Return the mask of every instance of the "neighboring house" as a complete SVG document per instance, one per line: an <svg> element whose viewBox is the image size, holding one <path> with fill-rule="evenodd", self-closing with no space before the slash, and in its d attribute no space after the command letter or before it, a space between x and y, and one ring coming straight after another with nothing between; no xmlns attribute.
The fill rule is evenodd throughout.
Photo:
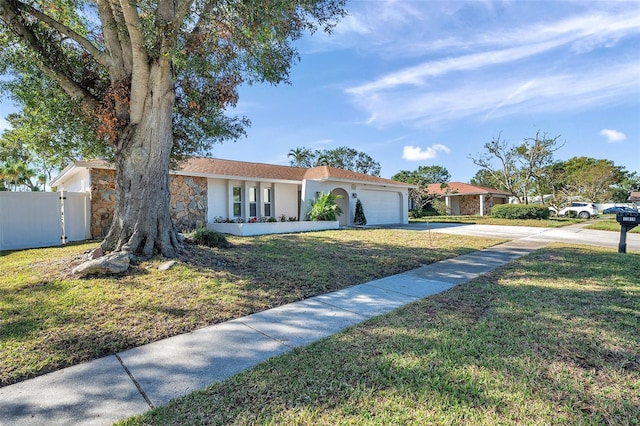
<svg viewBox="0 0 640 426"><path fill-rule="evenodd" d="M507 192L492 188L478 186L460 182L450 182L443 189L441 183L431 184L427 186L427 192L431 194L437 194L439 198L444 199L446 207L447 214L452 215L480 215L478 216L490 215L492 207L497 204L504 204L508 203L508 198L511 194Z"/></svg>
<svg viewBox="0 0 640 426"><path fill-rule="evenodd" d="M305 219L317 194L330 192L340 196L338 203L344 213L338 218L341 226L353 225L356 200L361 199L368 225L408 224L408 190L414 186L404 183L326 166L304 168L208 158L192 158L180 164L179 170L170 171L171 215L178 229L189 229L222 219L240 219L246 222L253 218L280 217ZM115 168L104 160L76 161L64 169L49 185L60 190L76 192L91 192L91 233L93 238L103 237L107 233L112 220L115 202Z"/></svg>

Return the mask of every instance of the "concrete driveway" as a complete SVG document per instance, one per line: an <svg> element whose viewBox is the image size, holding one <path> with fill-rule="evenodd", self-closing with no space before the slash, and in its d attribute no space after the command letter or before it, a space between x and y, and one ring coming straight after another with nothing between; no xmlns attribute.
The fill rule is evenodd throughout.
<svg viewBox="0 0 640 426"><path fill-rule="evenodd" d="M488 225L449 223L413 223L395 227L401 229L415 230L422 232L433 232L484 237L505 238L510 240L519 239L542 242L559 242L590 245L617 249L620 241L620 232L602 231L583 229L592 221L590 221L559 228L547 228L516 226ZM640 252L640 234L627 233L627 252Z"/></svg>

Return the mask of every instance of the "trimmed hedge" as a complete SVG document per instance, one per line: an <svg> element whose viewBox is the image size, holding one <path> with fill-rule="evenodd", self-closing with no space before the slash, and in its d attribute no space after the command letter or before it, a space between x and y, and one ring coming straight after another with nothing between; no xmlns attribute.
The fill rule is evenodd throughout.
<svg viewBox="0 0 640 426"><path fill-rule="evenodd" d="M549 210L547 206L535 204L500 204L492 207L491 215L492 217L509 219L549 219Z"/></svg>

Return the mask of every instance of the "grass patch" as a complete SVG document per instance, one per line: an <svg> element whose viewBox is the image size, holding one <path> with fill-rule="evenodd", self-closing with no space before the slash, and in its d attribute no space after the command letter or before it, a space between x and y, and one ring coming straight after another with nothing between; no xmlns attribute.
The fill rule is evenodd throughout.
<svg viewBox="0 0 640 426"><path fill-rule="evenodd" d="M464 223L471 224L494 225L519 226L542 227L555 228L583 222L583 219L571 218L552 218L544 220L520 219L510 219L496 218L488 216L427 216L417 219L410 219L411 223L431 222L434 223Z"/></svg>
<svg viewBox="0 0 640 426"><path fill-rule="evenodd" d="M381 230L346 230L247 238L229 237L230 249L188 246L177 264L163 273L156 268L165 260L157 258L134 265L122 276L83 279L68 275L72 266L79 263L84 250L95 247L95 243L0 253L0 386L154 341L320 294L401 272L488 246L502 241L440 234L432 235L431 240L418 231Z"/></svg>
<svg viewBox="0 0 640 426"><path fill-rule="evenodd" d="M601 230L620 232L621 226L616 220L616 215L602 215L598 220L591 224L585 226L584 229ZM631 233L640 233L640 226L638 226L627 232Z"/></svg>
<svg viewBox="0 0 640 426"><path fill-rule="evenodd" d="M367 425L397 425L450 424L639 425L640 411L640 254L619 255L610 250L578 246L552 245L466 284L351 328L339 334L275 358L213 386L126 421L125 425L189 424L228 425L260 424Z"/></svg>

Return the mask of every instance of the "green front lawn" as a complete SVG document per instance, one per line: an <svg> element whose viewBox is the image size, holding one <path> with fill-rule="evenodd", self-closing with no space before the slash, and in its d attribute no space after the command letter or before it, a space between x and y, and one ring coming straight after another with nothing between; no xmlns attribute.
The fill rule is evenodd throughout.
<svg viewBox="0 0 640 426"><path fill-rule="evenodd" d="M128 421L126 425L204 424L211 425L347 425L639 425L640 417L640 253L621 255L611 250L567 245L552 245L466 284L351 328L342 333L272 359L232 378Z"/></svg>
<svg viewBox="0 0 640 426"><path fill-rule="evenodd" d="M620 232L621 228L620 224L616 220L616 215L603 215L598 217L598 220L591 224L585 226L585 229L602 230ZM628 232L635 233L640 233L640 226L637 226Z"/></svg>
<svg viewBox="0 0 640 426"><path fill-rule="evenodd" d="M231 249L188 248L176 266L166 272L156 270L164 259L155 259L137 264L121 277L81 279L69 275L70 268L79 262L84 250L94 247L97 243L0 253L0 386L150 342L281 305L408 270L495 244L501 241L440 234L427 235L412 231L380 230L343 230L322 232L249 238L230 238Z"/></svg>

